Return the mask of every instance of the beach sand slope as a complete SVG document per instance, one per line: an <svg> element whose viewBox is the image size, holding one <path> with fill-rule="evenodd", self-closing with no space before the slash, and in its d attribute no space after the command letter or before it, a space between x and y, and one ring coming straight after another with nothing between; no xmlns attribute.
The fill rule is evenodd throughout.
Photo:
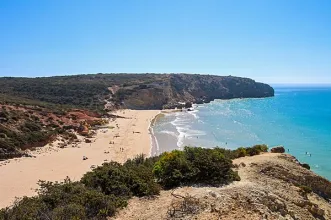
<svg viewBox="0 0 331 220"><path fill-rule="evenodd" d="M144 154L149 156L151 151L151 138L149 128L151 122L160 111L156 110L118 110L115 114L126 118L117 118L109 122L108 126L98 130L94 138L91 139L93 143L86 143L83 141L77 145L77 147L60 148L47 146L31 153L36 157L27 158L18 158L0 162L0 208L6 207L12 204L16 197L31 196L36 195L37 184L38 180L55 181L63 181L67 176L72 180L79 180L87 172L91 170L91 167L100 165L105 162L110 161L125 162L127 159L132 158L139 154ZM83 160L84 156L89 159Z"/></svg>

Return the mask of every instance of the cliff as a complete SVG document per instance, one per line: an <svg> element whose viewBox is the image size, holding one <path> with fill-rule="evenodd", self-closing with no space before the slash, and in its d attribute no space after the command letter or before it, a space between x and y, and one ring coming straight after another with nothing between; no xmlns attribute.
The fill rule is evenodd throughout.
<svg viewBox="0 0 331 220"><path fill-rule="evenodd" d="M18 104L35 105L53 108L54 105L60 105L64 107L71 107L95 110L102 110L105 106L110 110L118 108L145 109L156 109L180 107L179 102L201 103L211 101L215 99L248 98L254 98L269 97L274 95L274 90L268 85L256 82L252 79L229 76L195 75L190 74L93 74L89 75L83 75L52 77L30 78L20 78L8 77L0 78L0 102Z"/></svg>
<svg viewBox="0 0 331 220"><path fill-rule="evenodd" d="M139 109L156 109L182 107L184 104L178 104L187 102L194 103L207 103L216 99L250 98L258 98L275 96L273 88L266 84L256 82L251 79L238 77L228 76L195 75L191 74L170 74L168 75L163 75L163 80L144 84L129 86L122 86L114 95L114 101L120 103L126 108Z"/></svg>
<svg viewBox="0 0 331 220"><path fill-rule="evenodd" d="M256 156L238 158L233 161L242 180L223 187L184 187L169 191L161 191L160 195L152 199L140 198L134 198L129 201L128 207L120 211L114 219L156 219L197 219L201 220L232 219L252 220L259 219L331 219L331 182L302 167L295 158L286 154L267 153Z"/></svg>

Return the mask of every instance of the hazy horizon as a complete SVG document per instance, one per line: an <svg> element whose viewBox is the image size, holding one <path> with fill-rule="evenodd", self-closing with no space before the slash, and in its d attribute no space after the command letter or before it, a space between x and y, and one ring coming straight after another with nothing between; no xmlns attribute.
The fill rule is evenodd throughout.
<svg viewBox="0 0 331 220"><path fill-rule="evenodd" d="M40 77L45 76L88 74L103 72L140 73L144 72L167 73L195 73L215 75L231 75L251 78L257 81L272 84L331 84L331 13L331 2L326 0L314 1L285 0L273 1L254 0L250 1L218 1L214 0L200 1L196 0L142 1L127 0L119 1L63 1L20 0L14 1L5 0L0 2L1 39L0 44L0 76Z"/></svg>

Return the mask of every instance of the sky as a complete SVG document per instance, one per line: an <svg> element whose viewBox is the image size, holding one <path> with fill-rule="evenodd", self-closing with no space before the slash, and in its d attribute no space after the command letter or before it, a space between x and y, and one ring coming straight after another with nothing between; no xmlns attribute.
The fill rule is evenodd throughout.
<svg viewBox="0 0 331 220"><path fill-rule="evenodd" d="M192 73L241 76L252 78L258 81L269 83L331 83L331 1L327 0L69 0L0 0L0 76L21 76L28 77L98 73Z"/></svg>

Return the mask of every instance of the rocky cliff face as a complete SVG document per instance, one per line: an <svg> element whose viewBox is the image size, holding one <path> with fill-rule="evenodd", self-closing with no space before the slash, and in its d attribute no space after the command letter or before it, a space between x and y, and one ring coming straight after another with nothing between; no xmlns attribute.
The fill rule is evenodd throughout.
<svg viewBox="0 0 331 220"><path fill-rule="evenodd" d="M207 103L215 99L251 98L258 98L274 96L274 89L266 84L256 82L251 79L238 77L228 76L193 75L191 74L168 74L170 75L165 75L162 81L130 87L129 88L123 87L119 90L119 93L114 95L121 101L122 105L128 108L139 109L158 109L179 107L181 103L185 102L198 103Z"/></svg>
<svg viewBox="0 0 331 220"><path fill-rule="evenodd" d="M179 107L179 102L183 102L200 103L209 102L215 99L250 98L254 98L269 97L274 95L274 90L268 85L256 82L252 79L229 76L223 76L184 74L93 74L89 75L82 75L53 77L31 78L16 78L10 77L4 78L0 78L0 102L7 103L23 104L44 106L53 108L56 105L94 110L101 110L106 106L110 109L122 108L141 109L158 109Z"/></svg>

